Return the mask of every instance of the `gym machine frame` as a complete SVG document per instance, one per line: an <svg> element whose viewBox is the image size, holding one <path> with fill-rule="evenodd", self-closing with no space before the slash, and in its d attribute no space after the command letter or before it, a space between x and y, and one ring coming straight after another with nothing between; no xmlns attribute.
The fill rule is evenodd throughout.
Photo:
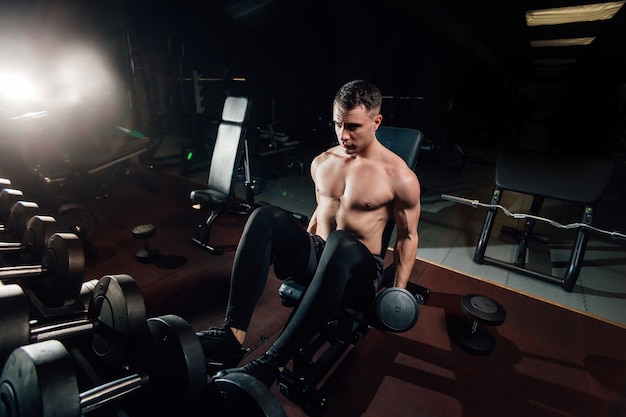
<svg viewBox="0 0 626 417"><path fill-rule="evenodd" d="M310 416L322 416L328 405L326 397L318 387L330 374L333 368L347 352L361 338L373 327L383 331L401 333L410 330L418 320L419 306L426 303L430 295L430 290L417 284L409 282L406 289L394 287L395 263L385 267L383 281L374 303L369 310L361 313L349 309L339 308L327 324L317 331L315 335L299 350L298 355L294 357L290 368L286 367L281 371L278 384L281 393L299 406ZM297 307L304 293L306 287L286 279L279 288L280 303L286 307ZM390 221L387 228L388 234L395 222Z"/></svg>
<svg viewBox="0 0 626 417"><path fill-rule="evenodd" d="M536 152L513 150L504 150L497 156L495 186L473 259L477 264L488 264L500 267L551 283L558 285L567 292L571 292L575 285L582 265L591 224L594 216L594 207L604 192L613 173L614 165L613 161L596 158L562 157ZM527 268L525 262L526 254L537 220L543 220L539 214L545 198L549 198L583 205L584 209L570 257L567 270L563 277L556 276ZM485 255L499 204L505 190L531 195L533 199L523 230L519 232L517 255L514 262L508 262Z"/></svg>

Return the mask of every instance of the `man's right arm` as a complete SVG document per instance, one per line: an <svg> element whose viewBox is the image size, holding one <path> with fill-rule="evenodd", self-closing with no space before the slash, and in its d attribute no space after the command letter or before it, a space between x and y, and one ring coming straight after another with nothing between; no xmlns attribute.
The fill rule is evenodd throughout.
<svg viewBox="0 0 626 417"><path fill-rule="evenodd" d="M318 201L317 197L317 189L316 178L315 174L319 161L320 155L314 158L311 164L310 169L310 174L314 184L314 190L315 194L316 202ZM317 206L310 218L307 228L307 232L312 234L316 234L317 226Z"/></svg>
<svg viewBox="0 0 626 417"><path fill-rule="evenodd" d="M311 234L316 234L317 224L317 209L315 209L315 210L311 216L307 227L307 231Z"/></svg>

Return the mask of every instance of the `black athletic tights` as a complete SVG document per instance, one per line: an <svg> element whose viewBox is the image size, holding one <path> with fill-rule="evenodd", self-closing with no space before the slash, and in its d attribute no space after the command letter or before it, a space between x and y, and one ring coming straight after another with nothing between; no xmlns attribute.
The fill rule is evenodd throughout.
<svg viewBox="0 0 626 417"><path fill-rule="evenodd" d="M255 306L265 287L270 265L274 261L286 274L308 286L301 302L273 346L273 351L289 360L331 317L340 305L362 311L373 303L375 295L375 282L381 265L363 244L346 231L335 231L330 234L313 273L307 272L311 258L315 254L311 252L312 239L308 232L285 210L272 206L264 206L254 210L246 224L235 255L231 279L229 300L226 314L225 325L247 331Z"/></svg>

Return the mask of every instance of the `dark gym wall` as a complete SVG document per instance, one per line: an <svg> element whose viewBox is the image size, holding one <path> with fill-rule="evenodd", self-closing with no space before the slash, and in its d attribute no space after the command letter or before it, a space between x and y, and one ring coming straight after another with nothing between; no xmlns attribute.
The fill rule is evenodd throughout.
<svg viewBox="0 0 626 417"><path fill-rule="evenodd" d="M477 55L476 48L468 50L472 44L458 28L452 33L441 33L451 25L435 6L409 7L402 1L345 0L291 1L286 0L252 1L221 0L206 3L161 1L144 6L135 0L127 5L127 25L130 31L157 45L165 52L167 42L184 42L185 56L181 63L187 74L194 69L206 77L236 76L246 78L246 83L213 83L203 88L209 117L218 117L225 90L248 95L254 101L249 126L265 128L272 125L275 130L285 132L304 142L320 142L324 147L333 140L330 128L332 97L337 88L346 81L365 77L379 85L385 96L383 107L384 124L418 127L434 138L445 137L444 126L451 118L451 104L460 112L468 112L483 83L490 82L492 75L485 69L487 60ZM162 111L175 115L180 105ZM165 108L172 101L163 99Z"/></svg>
<svg viewBox="0 0 626 417"><path fill-rule="evenodd" d="M233 82L228 85L217 82L203 84L206 107L210 117L218 117L225 92L248 95L253 103L249 126L260 126L264 128L272 124L276 130L304 138L310 134L320 116L319 103L324 102L326 108L324 116L330 118L330 100L334 89L335 51L336 36L325 2L291 2L278 0L264 2L220 1L185 6L185 1L174 8L162 2L145 9L132 2L127 6L128 28L147 42L157 43L165 57L167 42L184 43L185 56L181 63L186 74L196 69L203 77L244 77L246 82Z"/></svg>

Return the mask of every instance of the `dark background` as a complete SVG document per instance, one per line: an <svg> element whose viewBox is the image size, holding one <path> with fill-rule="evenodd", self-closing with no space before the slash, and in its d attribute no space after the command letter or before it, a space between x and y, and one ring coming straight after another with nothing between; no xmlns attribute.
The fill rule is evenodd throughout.
<svg viewBox="0 0 626 417"><path fill-rule="evenodd" d="M626 60L624 9L610 22L558 27L553 34L546 27L530 31L524 24L524 10L572 4L564 1L499 2L492 0L478 2L434 1L279 0L135 1L106 0L93 2L51 1L18 1L19 6L3 6L26 13L34 39L49 41L47 30L61 30L67 35L95 38L114 63L127 94L123 106L135 128L150 136L170 134L202 140L210 135L211 121L219 118L225 94L249 95L253 104L249 127L273 128L306 143L326 145L333 141L330 127L332 95L341 84L354 78L365 78L379 85L385 97L383 108L384 124L420 128L432 142L494 146L505 140L519 120L541 122L556 135L567 138L564 152L610 154L619 153L623 145ZM599 37L587 48L533 51L529 45L530 38L567 36L566 31L582 36L591 32ZM555 57L576 57L577 63L567 71L548 75L536 71L532 62L551 53ZM204 112L196 113L191 72L200 73ZM246 81L232 81L232 77L242 77Z"/></svg>

